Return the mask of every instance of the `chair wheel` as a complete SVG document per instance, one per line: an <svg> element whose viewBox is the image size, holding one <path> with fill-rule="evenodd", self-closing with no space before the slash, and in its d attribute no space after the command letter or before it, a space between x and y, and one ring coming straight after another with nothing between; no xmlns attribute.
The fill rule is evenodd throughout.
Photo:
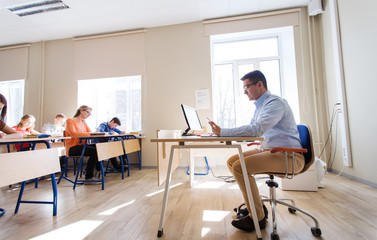
<svg viewBox="0 0 377 240"><path fill-rule="evenodd" d="M279 240L280 238L278 234L274 234L272 231L271 236L271 240Z"/></svg>
<svg viewBox="0 0 377 240"><path fill-rule="evenodd" d="M288 208L288 211L292 214L296 213L296 210L292 208Z"/></svg>
<svg viewBox="0 0 377 240"><path fill-rule="evenodd" d="M312 227L311 230L312 234L316 237L320 237L322 233L320 229L315 227Z"/></svg>

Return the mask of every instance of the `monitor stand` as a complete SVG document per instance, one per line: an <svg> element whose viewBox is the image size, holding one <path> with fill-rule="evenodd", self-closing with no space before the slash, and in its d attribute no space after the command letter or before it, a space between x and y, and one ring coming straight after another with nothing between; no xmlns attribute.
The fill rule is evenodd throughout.
<svg viewBox="0 0 377 240"><path fill-rule="evenodd" d="M190 129L191 128L187 128L182 134L182 136L193 136L194 134L193 133L189 133Z"/></svg>

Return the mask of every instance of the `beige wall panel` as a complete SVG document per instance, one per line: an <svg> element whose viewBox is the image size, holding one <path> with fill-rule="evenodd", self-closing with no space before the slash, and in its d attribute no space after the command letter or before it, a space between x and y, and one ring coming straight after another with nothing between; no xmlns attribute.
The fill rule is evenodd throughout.
<svg viewBox="0 0 377 240"><path fill-rule="evenodd" d="M70 39L66 39L60 40L46 42L45 48L44 91L43 116L42 124L48 122L52 122L57 113L63 113L68 117L72 117L77 109L77 82L73 78L73 41Z"/></svg>
<svg viewBox="0 0 377 240"><path fill-rule="evenodd" d="M375 147L375 136L377 133L377 127L375 123L375 119L377 115L372 109L375 102L375 90L377 87L374 58L377 53L377 49L375 45L377 41L377 33L375 30L375 24L377 17L374 10L377 6L377 2L365 0L357 1L351 1L338 1L339 15L345 80L346 98L348 106L348 112L350 132L351 150L353 163L353 167L343 167L342 155L339 152L341 148L339 137L338 140L338 150L333 166L333 168L351 176L376 184L377 178L375 171L377 167L373 151ZM328 110L330 114L337 100L336 93L335 75L334 71L330 23L330 16L327 10L322 16L322 22L326 76L326 82L328 98ZM325 1L325 9L328 9L329 1Z"/></svg>
<svg viewBox="0 0 377 240"><path fill-rule="evenodd" d="M209 37L203 36L203 27L201 22L194 23L149 29L148 28L146 36L146 59L147 67L145 103L143 105L146 109L145 122L143 129L147 136L151 138L155 137L156 129L186 129L187 127L180 105L183 103L190 106L195 107L195 90L202 89L211 89L211 80L210 46ZM142 147L143 159L143 165L150 166L156 166L156 143L150 143L147 138L143 143ZM212 109L197 110L203 126L209 127L204 117L212 118Z"/></svg>

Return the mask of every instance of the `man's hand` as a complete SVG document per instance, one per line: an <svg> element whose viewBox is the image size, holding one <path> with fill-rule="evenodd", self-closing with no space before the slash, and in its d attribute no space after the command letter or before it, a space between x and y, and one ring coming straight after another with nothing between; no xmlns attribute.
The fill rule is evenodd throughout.
<svg viewBox="0 0 377 240"><path fill-rule="evenodd" d="M207 122L209 123L212 129L212 132L218 136L220 136L220 134L221 128L216 124L212 121Z"/></svg>

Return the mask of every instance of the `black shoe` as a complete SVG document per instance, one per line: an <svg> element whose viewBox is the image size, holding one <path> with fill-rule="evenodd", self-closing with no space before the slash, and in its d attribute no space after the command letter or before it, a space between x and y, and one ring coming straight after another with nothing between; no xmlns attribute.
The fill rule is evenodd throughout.
<svg viewBox="0 0 377 240"><path fill-rule="evenodd" d="M249 212L247 208L242 208L244 209L239 209L239 212L237 214L237 218L242 218L249 215ZM268 211L265 205L263 203L263 208L266 220L267 218L268 220Z"/></svg>
<svg viewBox="0 0 377 240"><path fill-rule="evenodd" d="M123 167L119 165L114 167L116 170L121 170L122 168ZM126 166L124 166L124 170L128 170L128 167Z"/></svg>
<svg viewBox="0 0 377 240"><path fill-rule="evenodd" d="M246 216L246 217L233 220L231 223L234 227L244 231L251 232L255 230L255 228L253 220L250 216ZM265 229L266 225L266 217L263 218L263 219L259 221L259 225L260 229Z"/></svg>

